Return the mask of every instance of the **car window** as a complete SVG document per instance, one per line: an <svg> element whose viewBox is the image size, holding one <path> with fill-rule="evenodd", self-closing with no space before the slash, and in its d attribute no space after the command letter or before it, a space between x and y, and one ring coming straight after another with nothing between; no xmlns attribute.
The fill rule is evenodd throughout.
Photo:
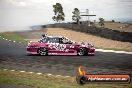
<svg viewBox="0 0 132 88"><path fill-rule="evenodd" d="M39 40L39 42L43 43L47 43L48 39L49 38L41 38L43 39Z"/></svg>
<svg viewBox="0 0 132 88"><path fill-rule="evenodd" d="M62 42L63 40L63 44L72 44L72 43L69 39L65 38L63 38Z"/></svg>
<svg viewBox="0 0 132 88"><path fill-rule="evenodd" d="M67 43L69 41L67 39L63 38L63 43Z"/></svg>
<svg viewBox="0 0 132 88"><path fill-rule="evenodd" d="M47 43L59 43L59 38L49 38L47 41Z"/></svg>
<svg viewBox="0 0 132 88"><path fill-rule="evenodd" d="M47 37L45 38L41 38L43 39L39 40L39 42L44 43L53 43L66 44L72 44L74 43L69 40L65 38L51 38Z"/></svg>

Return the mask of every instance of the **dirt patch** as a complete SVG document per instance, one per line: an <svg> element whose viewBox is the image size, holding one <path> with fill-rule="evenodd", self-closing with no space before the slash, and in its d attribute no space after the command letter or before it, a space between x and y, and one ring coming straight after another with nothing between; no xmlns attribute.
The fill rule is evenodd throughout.
<svg viewBox="0 0 132 88"><path fill-rule="evenodd" d="M132 32L132 24L123 23L115 22L111 22L107 21L109 22L105 22L105 27L111 29L121 31L128 32Z"/></svg>
<svg viewBox="0 0 132 88"><path fill-rule="evenodd" d="M132 50L132 43L126 42L122 42L108 39L100 37L94 36L90 34L80 33L82 32L77 32L70 30L64 30L64 28L47 28L47 34L50 35L65 36L71 39L72 40L79 42L84 41L84 42L88 42L93 44L97 47L102 48L114 48L125 49Z"/></svg>

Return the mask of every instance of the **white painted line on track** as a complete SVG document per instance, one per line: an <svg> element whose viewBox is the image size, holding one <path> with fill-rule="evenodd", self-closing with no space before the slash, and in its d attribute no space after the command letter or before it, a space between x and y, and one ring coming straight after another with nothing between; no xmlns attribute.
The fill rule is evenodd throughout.
<svg viewBox="0 0 132 88"><path fill-rule="evenodd" d="M12 71L16 71L14 70L9 70Z"/></svg>
<svg viewBox="0 0 132 88"><path fill-rule="evenodd" d="M27 71L19 71L23 73Z"/></svg>
<svg viewBox="0 0 132 88"><path fill-rule="evenodd" d="M60 77L62 75L56 75L56 77Z"/></svg>
<svg viewBox="0 0 132 88"><path fill-rule="evenodd" d="M35 72L27 72L31 74Z"/></svg>
<svg viewBox="0 0 132 88"><path fill-rule="evenodd" d="M46 75L51 76L53 74L48 74Z"/></svg>
<svg viewBox="0 0 132 88"><path fill-rule="evenodd" d="M4 69L2 70L7 71L9 69Z"/></svg>
<svg viewBox="0 0 132 88"><path fill-rule="evenodd" d="M69 77L71 76L64 76L68 78Z"/></svg>
<svg viewBox="0 0 132 88"><path fill-rule="evenodd" d="M57 75L49 74L45 74L43 75L52 76L59 77L63 77L67 78L71 76L67 76ZM19 71L19 72L24 73L26 72L27 73L33 74L34 73L38 75L42 75L44 73L37 73L33 72L21 71L18 70ZM17 71L17 70L11 70L7 69L2 69L5 71L11 71L12 72Z"/></svg>
<svg viewBox="0 0 132 88"><path fill-rule="evenodd" d="M109 50L97 49L95 49L95 51L104 52L108 52L119 53L132 54L132 52L121 51Z"/></svg>
<svg viewBox="0 0 132 88"><path fill-rule="evenodd" d="M2 39L10 42L18 43L23 44L23 42L18 42L13 40L7 39L1 36L0 36Z"/></svg>
<svg viewBox="0 0 132 88"><path fill-rule="evenodd" d="M43 73L37 73L35 74L41 75Z"/></svg>

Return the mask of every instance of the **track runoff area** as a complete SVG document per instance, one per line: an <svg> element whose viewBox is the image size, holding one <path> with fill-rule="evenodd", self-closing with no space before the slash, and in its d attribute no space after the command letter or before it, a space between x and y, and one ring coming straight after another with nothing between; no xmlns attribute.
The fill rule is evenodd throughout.
<svg viewBox="0 0 132 88"><path fill-rule="evenodd" d="M103 74L87 74L85 70L81 65L80 67L78 67L76 78L77 83L83 85L83 84L92 83L109 83L107 84L112 83L130 83L131 81L131 75L127 75L115 74L117 75L113 74L105 74L107 75ZM46 74L38 72L33 72L29 71L31 72L19 70L7 69L3 69L3 71L13 71L11 72L19 71L21 73L27 73L41 75L43 74L48 76L63 77L67 78L71 76L54 75L49 73ZM108 52L117 53L132 54L132 52L121 51L107 50L100 49L96 49L96 51L103 52ZM12 40L10 40L1 36L0 37L0 38L6 41L12 42L15 43L23 44L23 42L19 42Z"/></svg>

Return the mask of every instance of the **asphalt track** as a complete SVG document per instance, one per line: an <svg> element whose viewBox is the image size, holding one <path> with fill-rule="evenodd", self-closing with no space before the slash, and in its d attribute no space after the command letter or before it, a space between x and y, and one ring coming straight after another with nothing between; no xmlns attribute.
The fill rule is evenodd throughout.
<svg viewBox="0 0 132 88"><path fill-rule="evenodd" d="M37 72L47 73L59 75L64 75L75 76L77 69L81 64L86 70L88 74L109 74L113 73L114 74L132 74L132 54L123 54L115 53L109 52L111 53L105 52L97 52L96 51L95 56L40 56L36 55L32 56L28 56L26 53L26 45L28 44L14 42L10 42L2 39L0 39L0 68L5 68L10 69L21 70Z"/></svg>

